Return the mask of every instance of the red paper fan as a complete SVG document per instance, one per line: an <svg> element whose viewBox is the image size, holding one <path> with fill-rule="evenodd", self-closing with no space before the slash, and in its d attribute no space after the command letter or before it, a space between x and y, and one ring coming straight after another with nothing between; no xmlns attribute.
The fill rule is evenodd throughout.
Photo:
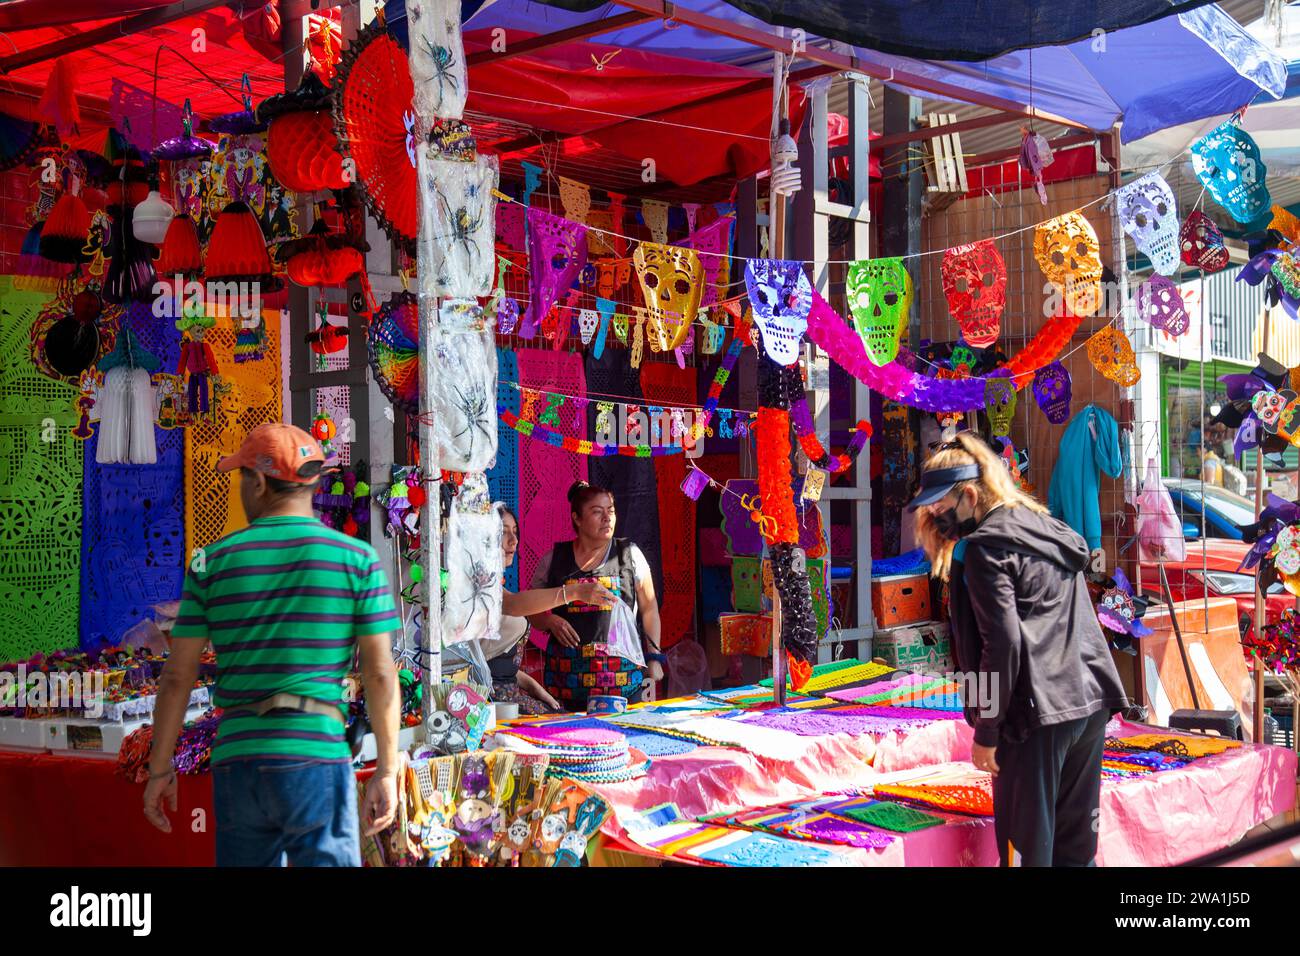
<svg viewBox="0 0 1300 956"><path fill-rule="evenodd" d="M414 243L418 229L415 115L412 105L413 91L406 53L378 19L370 24L346 50L338 74L334 109L335 127L343 155L352 159L365 204L393 240L410 248Z"/></svg>

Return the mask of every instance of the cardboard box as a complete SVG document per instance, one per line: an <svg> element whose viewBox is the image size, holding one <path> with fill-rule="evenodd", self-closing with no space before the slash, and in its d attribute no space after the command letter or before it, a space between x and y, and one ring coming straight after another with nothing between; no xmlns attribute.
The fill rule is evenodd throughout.
<svg viewBox="0 0 1300 956"><path fill-rule="evenodd" d="M873 577L871 584L872 604L877 628L889 628L907 624L931 621L932 614L929 578L924 574Z"/></svg>
<svg viewBox="0 0 1300 956"><path fill-rule="evenodd" d="M954 669L947 626L940 622L927 621L893 628L877 629L874 634L872 644L872 656L894 667L915 672L946 673Z"/></svg>

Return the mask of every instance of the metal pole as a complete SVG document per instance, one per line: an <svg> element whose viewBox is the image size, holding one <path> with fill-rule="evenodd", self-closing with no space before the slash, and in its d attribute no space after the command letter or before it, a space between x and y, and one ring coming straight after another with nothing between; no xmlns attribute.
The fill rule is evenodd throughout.
<svg viewBox="0 0 1300 956"><path fill-rule="evenodd" d="M1252 662L1255 699L1254 703L1252 739L1257 743L1263 742L1264 730L1264 687L1262 662L1257 658ZM1255 520L1257 524L1263 505L1264 487L1264 466L1262 444L1256 446L1255 493ZM1255 587L1254 632L1257 638L1261 635L1264 622L1265 600L1257 566ZM1269 345L1271 312L1266 304L1263 313L1263 323L1260 348L1261 352L1266 353Z"/></svg>
<svg viewBox="0 0 1300 956"><path fill-rule="evenodd" d="M776 569L773 563L772 614L772 657L773 701L775 706L784 707L786 698L784 662L781 638L781 606L780 595L775 580ZM770 189L770 209L772 220L770 245L774 259L784 259L786 215L786 196ZM773 58L774 71L773 82L777 87L779 98L779 116L784 119L788 117L788 93L782 83L784 55L776 52Z"/></svg>

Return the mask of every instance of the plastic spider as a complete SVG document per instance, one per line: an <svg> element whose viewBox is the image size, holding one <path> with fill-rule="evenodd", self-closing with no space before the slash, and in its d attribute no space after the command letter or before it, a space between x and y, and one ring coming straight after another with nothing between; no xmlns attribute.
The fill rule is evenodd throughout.
<svg viewBox="0 0 1300 956"><path fill-rule="evenodd" d="M459 95L459 84L457 76L452 72L458 65L454 55L449 48L442 46L436 46L426 37L424 42L434 66L436 72L434 78L438 83L438 101L437 108L441 108L443 98L444 82Z"/></svg>
<svg viewBox="0 0 1300 956"><path fill-rule="evenodd" d="M455 384L448 384L455 397L455 403L466 419L465 427L453 435L453 440L468 435L468 446L466 457L472 457L476 429L483 433L484 437L490 440L491 436L484 423L489 413L489 405L486 390L481 382L473 382L463 390Z"/></svg>
<svg viewBox="0 0 1300 956"><path fill-rule="evenodd" d="M491 596L494 580L494 573L481 561L476 559L471 562L468 574L469 581L472 589L470 595L461 602L472 605L461 630L468 628L471 620L481 605L484 613L490 617L491 613Z"/></svg>
<svg viewBox="0 0 1300 956"><path fill-rule="evenodd" d="M451 235L441 237L449 240L451 246L463 246L469 262L471 274L477 269L479 252L476 237L483 223L483 213L481 205L473 217L467 206L454 210L441 190L437 190L437 196L442 207L444 219L451 224Z"/></svg>

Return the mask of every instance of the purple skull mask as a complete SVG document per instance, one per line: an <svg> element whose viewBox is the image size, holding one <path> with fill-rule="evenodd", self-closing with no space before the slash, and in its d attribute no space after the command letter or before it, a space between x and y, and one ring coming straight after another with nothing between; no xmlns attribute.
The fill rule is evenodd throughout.
<svg viewBox="0 0 1300 956"><path fill-rule="evenodd" d="M1159 329L1176 338L1186 333L1190 327L1190 318L1177 285L1166 276L1155 275L1140 286L1137 294L1139 314L1154 328Z"/></svg>
<svg viewBox="0 0 1300 956"><path fill-rule="evenodd" d="M1133 239L1137 249L1149 257L1155 270L1162 275L1172 275L1177 270L1179 258L1178 227L1176 201L1171 188L1159 173L1151 172L1116 190L1116 200L1122 228Z"/></svg>
<svg viewBox="0 0 1300 956"><path fill-rule="evenodd" d="M780 365L791 366L798 360L801 341L807 327L811 301L811 287L800 261L755 259L747 261L745 273L746 286L755 321L761 334L763 347L768 356Z"/></svg>
<svg viewBox="0 0 1300 956"><path fill-rule="evenodd" d="M1051 424L1062 424L1069 418L1072 392L1072 382L1068 371L1062 363L1055 361L1037 371L1032 384L1034 398Z"/></svg>

